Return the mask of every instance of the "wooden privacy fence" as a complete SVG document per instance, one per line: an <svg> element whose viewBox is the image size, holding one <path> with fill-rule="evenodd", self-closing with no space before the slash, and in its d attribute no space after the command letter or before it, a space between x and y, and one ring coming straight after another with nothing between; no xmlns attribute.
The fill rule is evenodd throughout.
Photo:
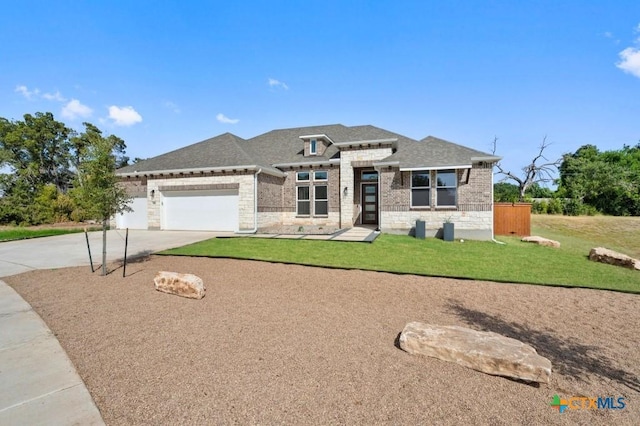
<svg viewBox="0 0 640 426"><path fill-rule="evenodd" d="M494 203L494 235L508 235L527 236L531 235L531 227L530 223L531 213L531 203Z"/></svg>

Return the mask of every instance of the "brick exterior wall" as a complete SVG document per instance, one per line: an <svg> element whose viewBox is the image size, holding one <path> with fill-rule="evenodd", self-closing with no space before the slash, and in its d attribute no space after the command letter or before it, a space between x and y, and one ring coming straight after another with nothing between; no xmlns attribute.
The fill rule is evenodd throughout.
<svg viewBox="0 0 640 426"><path fill-rule="evenodd" d="M127 192L130 196L146 196L147 190L147 178L143 177L137 177L135 178L126 178L120 181L119 185L125 188Z"/></svg>
<svg viewBox="0 0 640 426"><path fill-rule="evenodd" d="M258 175L258 228L268 228L277 226L282 223L283 195L284 184L285 178L263 174Z"/></svg>
<svg viewBox="0 0 640 426"><path fill-rule="evenodd" d="M301 186L328 185L328 212L340 212L340 192L339 169L333 165L329 167L303 168L289 169L283 186L283 204L282 212L293 213L297 212L296 199L297 186ZM328 180L316 182L313 179L313 171L328 171ZM310 172L310 182L296 182L296 172ZM313 204L313 190L311 190L311 201Z"/></svg>
<svg viewBox="0 0 640 426"><path fill-rule="evenodd" d="M491 192L493 170L491 166L475 165L470 169L461 169L457 171L457 207L436 207L436 171L431 171L431 206L426 208L411 208L411 171L401 171L396 168L386 168L381 171L380 182L381 229L385 232L402 233L410 232L418 219L425 221L428 233L434 236L438 233L444 221L449 220L455 223L456 231L456 238L491 239L491 235L493 215Z"/></svg>
<svg viewBox="0 0 640 426"><path fill-rule="evenodd" d="M316 154L311 154L310 149L310 139L304 139L304 156L307 157L322 156L328 147L328 143L325 140L316 138Z"/></svg>
<svg viewBox="0 0 640 426"><path fill-rule="evenodd" d="M278 177L264 174L260 174L258 177L258 212L281 212L283 205L283 186L285 178Z"/></svg>

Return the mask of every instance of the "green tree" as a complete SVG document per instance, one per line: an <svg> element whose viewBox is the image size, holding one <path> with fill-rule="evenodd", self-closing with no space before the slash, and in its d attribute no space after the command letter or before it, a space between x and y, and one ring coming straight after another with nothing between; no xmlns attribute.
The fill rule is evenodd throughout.
<svg viewBox="0 0 640 426"><path fill-rule="evenodd" d="M37 112L33 115L25 113L23 121L11 121L0 117L0 165L7 173L0 174L0 223L10 223L28 225L54 221L55 216L46 200L57 200L58 196L67 190L72 179L72 148L69 138L75 133L62 123L55 120L53 114Z"/></svg>
<svg viewBox="0 0 640 426"><path fill-rule="evenodd" d="M0 161L2 166L8 166L17 177L31 187L35 194L44 184L53 184L61 191L66 190L71 179L71 147L69 139L73 132L62 123L55 120L53 114L36 112L35 115L25 114L24 121L10 121L4 118L0 118Z"/></svg>
<svg viewBox="0 0 640 426"><path fill-rule="evenodd" d="M89 123L84 123L85 131L74 138L72 143L76 146L77 172L74 187L72 194L79 206L83 209L85 214L102 222L103 240L102 263L102 275L106 275L106 233L109 219L116 214L131 210L127 205L130 199L125 190L118 182L115 172L119 164L118 160L126 147L124 141L116 136L112 135L105 137L97 127Z"/></svg>
<svg viewBox="0 0 640 426"><path fill-rule="evenodd" d="M504 182L498 182L494 184L494 202L514 202L518 201L519 197L519 191L518 186L510 183Z"/></svg>
<svg viewBox="0 0 640 426"><path fill-rule="evenodd" d="M606 214L625 216L631 215L635 216L640 215L640 143L634 147L625 146L620 150L614 150L601 152L593 145L585 145L581 147L573 154L566 154L560 167L560 179L559 192L565 197L576 201L575 205L583 204Z"/></svg>

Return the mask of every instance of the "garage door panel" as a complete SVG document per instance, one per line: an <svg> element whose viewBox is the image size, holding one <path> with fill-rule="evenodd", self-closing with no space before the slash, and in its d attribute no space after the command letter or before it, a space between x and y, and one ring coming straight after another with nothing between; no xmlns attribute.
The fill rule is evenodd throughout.
<svg viewBox="0 0 640 426"><path fill-rule="evenodd" d="M163 207L164 217L163 228L167 230L199 230L222 231L237 231L239 219L238 190L194 190L192 191L169 191L163 192Z"/></svg>
<svg viewBox="0 0 640 426"><path fill-rule="evenodd" d="M128 228L131 229L148 229L147 201L146 197L137 197L132 199L128 206L133 210L130 212L126 212L116 215L116 224L117 228L122 229Z"/></svg>

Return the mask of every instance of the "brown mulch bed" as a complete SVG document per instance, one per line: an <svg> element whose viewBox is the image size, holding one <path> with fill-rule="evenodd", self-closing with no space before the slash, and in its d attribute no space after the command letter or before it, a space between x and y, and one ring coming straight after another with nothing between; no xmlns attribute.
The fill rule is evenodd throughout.
<svg viewBox="0 0 640 426"><path fill-rule="evenodd" d="M32 305L54 332L72 360L108 424L357 424L640 424L640 332L640 296L603 291L467 281L234 260L155 256L128 266L126 279L118 268L105 278L91 273L87 267L31 272L4 279ZM550 385L537 386L481 373L451 363L408 354L397 347L396 339L406 323L414 320L443 325L457 325L500 333L529 343L554 364ZM203 300L191 300L154 291L152 279L158 270L194 273L204 279L208 292ZM562 397L625 397L625 410L569 410L562 414L549 406L555 393Z"/></svg>

